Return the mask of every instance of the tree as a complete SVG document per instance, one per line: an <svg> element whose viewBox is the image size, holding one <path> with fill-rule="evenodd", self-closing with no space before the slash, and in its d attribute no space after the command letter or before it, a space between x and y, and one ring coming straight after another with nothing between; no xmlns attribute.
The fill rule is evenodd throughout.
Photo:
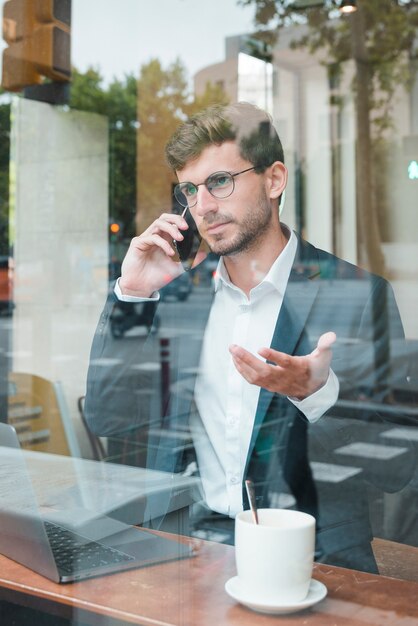
<svg viewBox="0 0 418 626"><path fill-rule="evenodd" d="M126 74L123 80L114 80L106 87L99 71L90 67L84 74L73 68L70 104L72 108L93 112L107 116L109 120L110 170L109 208L111 217L124 225L124 238L130 238L142 230L158 214L171 208L171 183L175 180L164 161L164 146L169 137L181 121L187 116L209 104L227 101L222 88L208 84L202 97L194 98L190 92L185 68L179 59L164 69L159 60L154 59L141 66L139 79L132 74Z"/></svg>
<svg viewBox="0 0 418 626"><path fill-rule="evenodd" d="M418 23L418 4L411 0L357 0L358 10L349 16L341 17L333 0L324 0L322 7L298 9L294 5L304 6L302 2L291 2L287 0L237 0L242 5L255 5L255 21L260 29L259 37L274 42L282 29L290 24L306 24L308 28L306 33L293 43L294 47L305 46L313 53L325 50L331 71L342 71L343 62L353 59L355 67L354 82L357 134L356 157L357 205L360 241L364 254L364 261L373 272L385 274L385 264L381 246L377 185L378 168L373 168L375 152L382 150L382 141L391 125L391 106L394 93L399 85L409 86L412 80L411 59Z"/></svg>
<svg viewBox="0 0 418 626"><path fill-rule="evenodd" d="M189 90L186 71L180 60L177 60L164 69L158 59L153 59L141 67L138 85L138 107L137 111L138 127L137 153L138 191L138 223L137 230L141 231L147 226L163 211L171 211L172 195L172 185L175 181L172 173L165 163L164 148L167 141L178 125L188 116L210 104L226 102L226 97L221 87L208 84L204 93L199 97L193 98Z"/></svg>
<svg viewBox="0 0 418 626"><path fill-rule="evenodd" d="M164 160L164 146L169 137L181 121L201 108L213 103L226 102L226 97L221 87L208 84L203 95L193 99L188 84L186 71L179 59L164 69L156 58L141 67L139 80L132 74L126 74L122 80L114 79L107 87L98 69L90 68L83 73L73 67L70 97L70 108L105 115L109 121L109 212L112 219L122 225L124 239L131 239L154 214L171 208L171 184L174 179ZM9 221L10 103L0 104L0 255L7 255L9 251L8 229ZM138 224L137 211L142 220Z"/></svg>
<svg viewBox="0 0 418 626"><path fill-rule="evenodd" d="M159 214L164 210L169 212L171 205L171 184L172 176L164 160L164 147L168 137L172 134L184 114L184 106L187 100L187 81L183 67L178 60L164 69L158 59L152 59L149 63L142 65L138 85L137 116L139 125L137 139L137 165L138 187L137 203L138 209L138 231L143 230Z"/></svg>

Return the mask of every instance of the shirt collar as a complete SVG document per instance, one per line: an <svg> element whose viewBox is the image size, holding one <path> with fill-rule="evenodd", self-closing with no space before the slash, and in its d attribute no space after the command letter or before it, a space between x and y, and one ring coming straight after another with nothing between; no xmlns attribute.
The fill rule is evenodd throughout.
<svg viewBox="0 0 418 626"><path fill-rule="evenodd" d="M256 289L260 284L267 283L271 285L282 294L284 294L295 257L298 243L295 233L286 225L281 223L282 229L288 239L287 244L272 265L267 274L254 289ZM214 277L214 289L216 293L222 284L228 287L237 289L231 282L222 257L221 256Z"/></svg>

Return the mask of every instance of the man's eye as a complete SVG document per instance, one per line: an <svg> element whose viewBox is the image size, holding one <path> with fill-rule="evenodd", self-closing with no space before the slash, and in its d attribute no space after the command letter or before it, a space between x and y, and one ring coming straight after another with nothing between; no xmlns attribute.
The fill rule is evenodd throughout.
<svg viewBox="0 0 418 626"><path fill-rule="evenodd" d="M196 187L192 184L185 184L181 189L182 193L187 197L190 197L196 194Z"/></svg>
<svg viewBox="0 0 418 626"><path fill-rule="evenodd" d="M208 181L208 187L211 188L215 188L224 187L230 184L231 180L229 175L225 174L218 174L220 175L212 176Z"/></svg>

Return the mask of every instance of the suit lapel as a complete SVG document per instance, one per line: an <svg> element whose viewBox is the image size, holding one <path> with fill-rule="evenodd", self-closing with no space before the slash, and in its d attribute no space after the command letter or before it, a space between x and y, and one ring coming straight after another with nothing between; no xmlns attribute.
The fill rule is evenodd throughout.
<svg viewBox="0 0 418 626"><path fill-rule="evenodd" d="M298 353L301 346L300 354L306 354L310 351L307 347L307 339L304 335L307 319L317 295L319 287L317 279L320 275L317 251L313 246L299 239L297 252L273 335L271 346L274 350L293 355ZM275 394L261 387L247 459L247 466L251 456L260 428L264 420L269 406Z"/></svg>

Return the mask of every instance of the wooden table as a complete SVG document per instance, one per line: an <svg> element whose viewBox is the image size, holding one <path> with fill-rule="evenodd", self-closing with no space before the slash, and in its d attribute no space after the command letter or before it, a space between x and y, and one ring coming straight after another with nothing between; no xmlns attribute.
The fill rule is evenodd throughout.
<svg viewBox="0 0 418 626"><path fill-rule="evenodd" d="M72 619L74 623L101 625L140 624L146 626L269 626L276 624L283 626L418 626L418 583L362 573L325 565L314 565L314 578L323 582L328 588L328 597L315 606L297 614L273 617L255 613L236 603L224 592L224 584L235 572L234 547L208 542L197 542L197 554L194 558L121 573L67 585L58 585L47 580L5 557L0 556L0 599Z"/></svg>

